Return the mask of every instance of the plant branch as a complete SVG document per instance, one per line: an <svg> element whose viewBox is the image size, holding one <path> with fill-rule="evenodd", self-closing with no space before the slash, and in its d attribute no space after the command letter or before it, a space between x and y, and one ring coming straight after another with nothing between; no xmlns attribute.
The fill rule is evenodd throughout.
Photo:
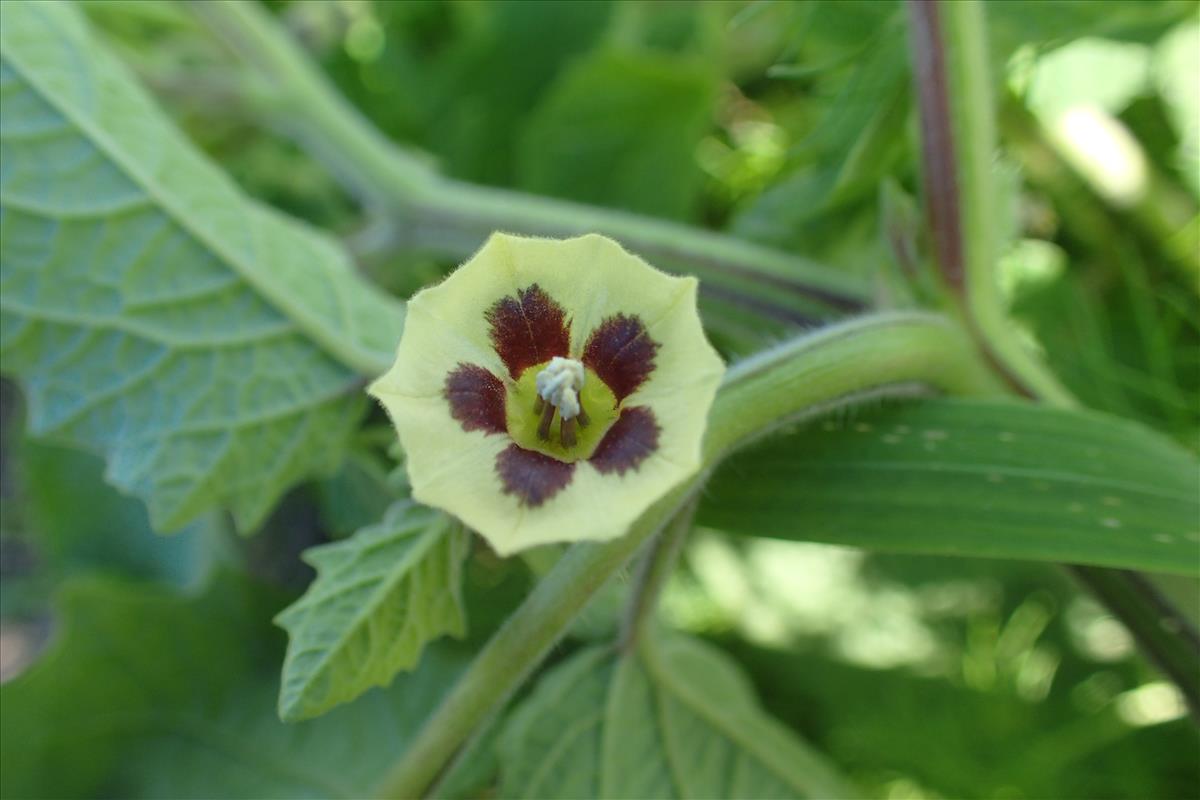
<svg viewBox="0 0 1200 800"><path fill-rule="evenodd" d="M906 387L910 393L914 384L952 395L998 395L1004 392L1003 384L980 363L977 354L959 325L944 316L918 312L892 312L865 316L835 324L763 351L731 366L715 401L705 442L705 463L715 464L737 448L830 406L840 406L882 387Z"/></svg>
<svg viewBox="0 0 1200 800"><path fill-rule="evenodd" d="M277 126L326 164L357 195L376 207L387 202L378 187L386 184L391 192L414 191L417 187L433 181L437 174L423 159L388 142L334 87L260 5L232 0L191 0L189 9L251 68L254 79L263 86L249 100Z"/></svg>
<svg viewBox="0 0 1200 800"><path fill-rule="evenodd" d="M995 126L982 5L974 0L950 3L937 0L909 0L911 54L921 128L923 182L928 225L940 274L958 304L960 314L984 356L1018 394L1047 399L1061 406L1074 406L1075 401L1043 363L1016 336L1004 314L993 269L1002 244L996 230L998 190L994 180Z"/></svg>
<svg viewBox="0 0 1200 800"><path fill-rule="evenodd" d="M269 90L254 98L266 118L323 162L385 222L384 243L391 248L460 260L470 255L496 230L558 237L589 232L605 233L661 268L698 275L710 303L790 323L803 323L865 309L871 300L867 281L785 252L680 224L508 190L485 187L443 178L426 159L387 140L361 113L348 104L261 7L231 0L192 3L196 15L243 60Z"/></svg>
<svg viewBox="0 0 1200 800"><path fill-rule="evenodd" d="M692 498L648 546L648 550L640 560L618 639L618 647L623 652L630 652L636 644L648 620L653 614L660 594L674 568L687 537L691 530L696 507L696 499Z"/></svg>
<svg viewBox="0 0 1200 800"><path fill-rule="evenodd" d="M651 507L623 537L606 543L574 544L488 642L397 763L382 780L375 796L383 798L420 798L428 786L435 781L473 731L523 683L599 588L690 499L702 480L697 475Z"/></svg>
<svg viewBox="0 0 1200 800"><path fill-rule="evenodd" d="M978 364L978 358L954 323L936 315L891 313L859 318L791 341L731 368L711 410L701 471L650 508L625 535L608 543L580 543L572 546L484 648L379 787L379 797L408 798L420 797L473 731L528 677L596 591L694 498L711 468L730 451L776 428L819 410L843 405L867 393L910 395L914 386L960 394L988 394L999 390L996 380Z"/></svg>
<svg viewBox="0 0 1200 800"><path fill-rule="evenodd" d="M1073 407L1077 401L1013 334L995 286L994 266L1001 245L996 230L998 192L991 166L996 142L992 84L989 77L984 10L976 0L909 0L911 51L917 85L923 145L923 167L928 219L943 280L956 296L964 322L989 364L1019 393L1061 407ZM1154 590L1145 577L1130 571L1077 566L1071 569L1133 633L1154 661L1179 684L1194 710L1200 709L1194 676L1200 673L1200 639L1185 635L1192 628L1184 615Z"/></svg>

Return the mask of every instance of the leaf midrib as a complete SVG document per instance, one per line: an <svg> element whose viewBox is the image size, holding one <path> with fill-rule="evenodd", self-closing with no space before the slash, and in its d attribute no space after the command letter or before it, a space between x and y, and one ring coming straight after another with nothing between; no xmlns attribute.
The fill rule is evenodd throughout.
<svg viewBox="0 0 1200 800"><path fill-rule="evenodd" d="M143 174L122 152L103 130L92 124L89 118L78 115L34 77L35 73L23 65L11 46L4 49L3 57L15 74L77 131L94 145L137 186L177 225L199 243L218 256L225 265L240 276L262 296L282 311L285 316L293 320L320 346L345 365L369 373L377 370L381 355L363 350L354 343L327 330L321 320L272 286L270 281L260 278L256 270L246 269L237 256L222 245L219 238L191 223L189 216L181 211L156 182ZM121 66L106 54L100 52L99 59L104 65L116 68ZM227 182L226 187L243 203L251 202ZM227 178L214 168L212 176L213 181L226 182ZM27 5L31 12L43 16L42 7ZM192 146L181 134L176 133L183 148ZM134 91L142 91L140 86L130 79Z"/></svg>
<svg viewBox="0 0 1200 800"><path fill-rule="evenodd" d="M690 693L680 690L661 669L656 657L650 653L651 648L640 648L637 657L652 679L651 684L662 694L669 694L697 715L710 723L712 727L743 752L753 757L762 767L786 782L801 795L809 795L808 788L801 777L781 769L778 760L762 753L749 733L747 726L729 725L729 720L702 704L695 702ZM664 747L667 741L663 735Z"/></svg>
<svg viewBox="0 0 1200 800"><path fill-rule="evenodd" d="M343 626L341 634L333 644L324 650L323 654L302 684L302 689L296 693L294 702L289 705L292 710L301 705L315 677L329 669L336 653L340 652L351 637L357 634L358 630L396 585L407 579L412 568L440 539L450 529L444 520L435 515L426 530L418 534L418 540L390 573L390 577L381 578L378 586L348 624ZM320 597L321 602L328 601L329 595ZM417 527L419 523L414 523L404 527ZM400 632L409 624L406 620Z"/></svg>

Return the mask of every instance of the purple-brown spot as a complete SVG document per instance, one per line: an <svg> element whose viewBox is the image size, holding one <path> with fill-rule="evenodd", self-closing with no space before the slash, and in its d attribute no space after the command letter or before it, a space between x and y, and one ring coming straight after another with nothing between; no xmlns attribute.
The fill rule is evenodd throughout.
<svg viewBox="0 0 1200 800"><path fill-rule="evenodd" d="M618 419L607 432L588 461L602 474L617 473L623 475L626 471L634 470L652 453L657 449L660 428L651 409L643 406L625 408Z"/></svg>
<svg viewBox="0 0 1200 800"><path fill-rule="evenodd" d="M552 299L535 283L523 290L518 290L517 295L503 298L495 303L486 313L486 318L491 327L490 336L496 352L504 362L514 380L528 367L544 362L555 356L567 356L569 349L569 330L563 308Z"/></svg>
<svg viewBox="0 0 1200 800"><path fill-rule="evenodd" d="M495 466L503 484L505 494L516 495L523 506L537 507L555 495L569 484L573 476L575 464L563 462L541 453L523 448L514 443L497 455Z"/></svg>
<svg viewBox="0 0 1200 800"><path fill-rule="evenodd" d="M653 372L655 354L660 345L649 336L639 317L622 314L618 314L604 320L591 334L584 349L582 361L597 374L613 393L619 402L638 388Z"/></svg>
<svg viewBox="0 0 1200 800"><path fill-rule="evenodd" d="M502 381L485 368L472 364L460 363L457 368L448 374L445 381L444 396L449 403L451 416L462 425L464 431L481 430L488 434L506 432L505 389Z"/></svg>

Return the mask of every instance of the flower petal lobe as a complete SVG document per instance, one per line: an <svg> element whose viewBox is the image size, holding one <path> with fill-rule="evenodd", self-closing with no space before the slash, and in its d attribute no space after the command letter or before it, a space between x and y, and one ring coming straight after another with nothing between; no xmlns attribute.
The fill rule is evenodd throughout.
<svg viewBox="0 0 1200 800"><path fill-rule="evenodd" d="M546 361L555 356L567 356L569 352L569 329L563 308L535 283L524 289L518 290L516 296L505 297L495 303L486 313L492 344L514 380L528 367Z"/></svg>
<svg viewBox="0 0 1200 800"><path fill-rule="evenodd" d="M619 313L604 320L592 333L587 342L582 359L610 388L618 401L623 399L637 389L653 373L655 355L660 345L648 335L645 325L639 317Z"/></svg>
<svg viewBox="0 0 1200 800"><path fill-rule="evenodd" d="M503 382L484 367L460 362L446 377L444 395L450 406L451 416L460 423L464 431L482 430L487 434L497 433L506 434L505 389Z"/></svg>
<svg viewBox="0 0 1200 800"><path fill-rule="evenodd" d="M496 470L500 477L506 494L517 496L522 505L533 508L541 505L567 486L574 475L575 463L567 463L546 455L512 444L496 456Z"/></svg>
<svg viewBox="0 0 1200 800"><path fill-rule="evenodd" d="M661 430L651 409L643 405L624 409L618 419L608 431L588 461L602 474L616 473L622 476L626 471L634 470L651 454L657 450Z"/></svg>

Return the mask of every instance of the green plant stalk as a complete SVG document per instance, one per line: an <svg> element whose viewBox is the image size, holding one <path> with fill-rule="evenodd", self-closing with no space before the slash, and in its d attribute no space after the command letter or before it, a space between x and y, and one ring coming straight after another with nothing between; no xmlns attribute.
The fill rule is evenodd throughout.
<svg viewBox="0 0 1200 800"><path fill-rule="evenodd" d="M1003 246L994 224L999 214L993 168L996 138L983 6L974 0L950 3L933 0L909 0L911 49L921 123L925 198L937 265L944 281L959 303L959 312L985 356L1018 392L1070 407L1077 403L1036 355L1016 336L1015 329L1005 317L993 268Z"/></svg>
<svg viewBox="0 0 1200 800"><path fill-rule="evenodd" d="M225 0L190 0L189 9L252 67L257 86L249 100L294 136L361 196L378 205L385 202L377 187L390 185L392 191L409 191L433 181L437 175L430 164L413 154L391 144L341 95L259 4Z"/></svg>
<svg viewBox="0 0 1200 800"><path fill-rule="evenodd" d="M572 546L483 649L399 761L378 786L377 797L410 798L420 797L471 734L531 673L596 591L694 498L711 468L732 450L787 423L870 396L911 396L914 391L988 395L1002 391L1000 383L982 365L962 330L944 317L929 314L889 313L858 318L785 343L731 368L711 410L702 470L651 507L623 537L606 543L582 543Z"/></svg>
<svg viewBox="0 0 1200 800"><path fill-rule="evenodd" d="M647 546L647 552L640 558L618 637L618 648L623 652L630 652L636 647L656 607L658 597L675 566L684 544L692 527L698 498L692 498L684 507L680 509L666 527Z"/></svg>
<svg viewBox="0 0 1200 800"><path fill-rule="evenodd" d="M260 88L252 100L273 123L298 140L368 204L386 223L382 238L388 246L459 260L471 255L494 230L558 237L595 231L609 235L661 268L696 274L716 298L782 321L801 322L864 309L869 303L871 290L863 278L832 270L801 257L676 223L508 190L478 186L442 177L426 158L392 144L346 101L260 6L235 0L191 3L196 15L251 68Z"/></svg>
<svg viewBox="0 0 1200 800"><path fill-rule="evenodd" d="M870 315L828 326L763 351L731 366L715 401L704 446L705 464L714 465L735 449L829 407L845 406L847 399L871 393L878 387L930 387L950 395L1004 394L1004 384L984 366L961 327L944 316L920 312L893 312Z"/></svg>
<svg viewBox="0 0 1200 800"><path fill-rule="evenodd" d="M574 544L476 656L469 667L374 793L377 798L420 798L471 735L528 677L594 594L618 570L687 503L702 481L698 475L671 492L648 510L623 537L607 543Z"/></svg>
<svg viewBox="0 0 1200 800"><path fill-rule="evenodd" d="M1078 402L1016 336L1007 321L995 281L994 267L1001 243L995 227L997 190L991 164L997 144L983 5L975 0L909 0L911 47L921 121L927 211L943 282L957 295L964 326L970 331L988 362L1018 393L1060 407L1074 407ZM1145 578L1135 572L1074 565L1071 569L1132 632L1151 659L1180 686L1194 712L1200 709L1200 686L1190 677L1200 673L1200 640L1187 618L1156 592Z"/></svg>

